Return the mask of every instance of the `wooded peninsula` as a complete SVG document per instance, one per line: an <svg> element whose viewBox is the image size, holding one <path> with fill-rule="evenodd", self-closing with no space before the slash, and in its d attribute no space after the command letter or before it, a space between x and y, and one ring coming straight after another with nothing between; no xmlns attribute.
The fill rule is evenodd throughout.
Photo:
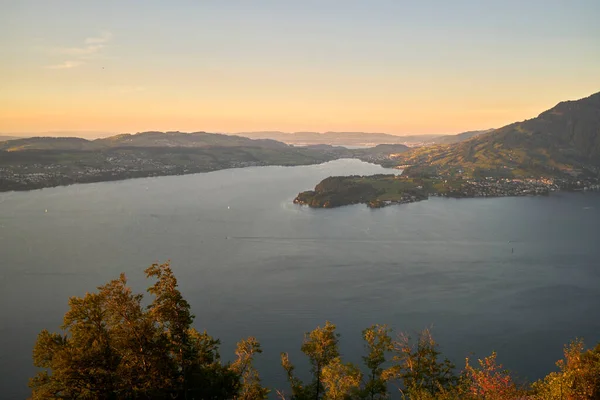
<svg viewBox="0 0 600 400"><path fill-rule="evenodd" d="M562 190L596 190L600 188L596 179L582 179L575 181L571 179L547 178L534 178L526 179L487 177L477 179L471 178L434 176L386 175L381 174L369 176L339 176L326 178L317 185L314 190L300 192L295 199L294 203L315 208L331 208L360 203L365 204L371 208L379 208L390 205L415 202L425 200L432 196L459 198L546 195L553 191Z"/></svg>

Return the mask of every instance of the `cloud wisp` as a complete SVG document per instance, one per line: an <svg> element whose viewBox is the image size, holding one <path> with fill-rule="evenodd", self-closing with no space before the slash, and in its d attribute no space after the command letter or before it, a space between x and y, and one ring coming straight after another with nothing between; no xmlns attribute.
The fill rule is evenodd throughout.
<svg viewBox="0 0 600 400"><path fill-rule="evenodd" d="M65 61L59 64L49 65L48 65L43 68L50 69L70 69L75 68L83 64L83 62L81 61Z"/></svg>
<svg viewBox="0 0 600 400"><path fill-rule="evenodd" d="M143 86L116 86L112 88L120 94L125 94L136 93L141 92L146 90L147 89Z"/></svg>
<svg viewBox="0 0 600 400"><path fill-rule="evenodd" d="M104 44L112 39L112 33L107 31L103 31L99 37L92 37L88 38L85 40L85 44L89 45L100 44Z"/></svg>
<svg viewBox="0 0 600 400"><path fill-rule="evenodd" d="M102 32L99 36L86 38L82 46L76 47L64 47L53 49L53 53L64 56L69 56L70 59L58 64L44 66L44 68L51 69L70 69L78 67L86 63L86 61L99 56L100 53L106 48L107 44L112 38L112 33L108 32Z"/></svg>

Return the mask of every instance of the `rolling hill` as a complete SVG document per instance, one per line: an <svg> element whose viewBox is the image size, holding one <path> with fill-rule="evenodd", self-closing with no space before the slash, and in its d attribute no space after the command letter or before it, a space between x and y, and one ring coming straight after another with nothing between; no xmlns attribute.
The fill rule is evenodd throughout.
<svg viewBox="0 0 600 400"><path fill-rule="evenodd" d="M95 140L90 140L74 137L36 137L11 140L0 143L0 150L9 151L36 150L83 150L88 151L126 147L160 147L169 148L178 147L197 148L220 147L257 147L275 149L288 147L286 144L272 140L253 140L245 137L201 132L188 133L176 132L142 132L135 134L123 134Z"/></svg>
<svg viewBox="0 0 600 400"><path fill-rule="evenodd" d="M407 151L408 147L401 145L387 145L364 149L350 149L325 145L295 147L269 139L250 139L245 137L199 132L192 133L170 132L144 132L133 135L127 134L92 140L70 137L39 137L0 142L0 191L26 190L77 183L95 182L153 176L175 175L214 171L219 169L274 165L289 166L316 164L341 158L356 158L371 162L389 162L389 155Z"/></svg>
<svg viewBox="0 0 600 400"><path fill-rule="evenodd" d="M94 142L107 147L211 147L215 146L224 147L234 147L245 146L275 148L283 148L288 147L283 143L274 140L262 139L253 140L245 137L212 133L202 132L185 133L181 132L143 132L135 134L123 134L95 140Z"/></svg>
<svg viewBox="0 0 600 400"><path fill-rule="evenodd" d="M181 132L166 132L150 131L133 134L121 134L93 140L85 139L78 137L57 137L53 136L27 137L0 136L0 150L10 151L29 150L99 150L104 148L127 147L187 147L194 148L219 147L246 147L283 148L287 145L314 146L318 145L367 147L385 144L414 146L419 145L428 145L436 143L456 143L488 131L477 131L467 132L456 135L422 135L398 136L382 133L344 132L327 132L323 133L309 132L286 133L282 132L251 132L234 135L202 132L185 133Z"/></svg>
<svg viewBox="0 0 600 400"><path fill-rule="evenodd" d="M22 138L5 141L0 143L0 150L9 151L44 150L96 150L102 148L103 146L94 142L82 138L72 137L32 137L30 138Z"/></svg>

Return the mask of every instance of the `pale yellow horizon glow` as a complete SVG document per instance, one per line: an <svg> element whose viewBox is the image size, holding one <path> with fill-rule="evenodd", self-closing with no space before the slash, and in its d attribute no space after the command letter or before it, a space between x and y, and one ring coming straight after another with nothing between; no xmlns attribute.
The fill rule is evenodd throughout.
<svg viewBox="0 0 600 400"><path fill-rule="evenodd" d="M476 98L471 101L461 99L436 99L416 101L399 99L365 102L349 99L299 99L283 102L267 99L221 99L210 102L199 99L170 99L167 92L149 93L147 89L124 89L115 89L115 94L100 94L89 96L68 94L60 101L39 96L35 101L28 101L0 103L0 133L45 133L54 131L126 133L149 131L176 131L189 132L200 131L230 133L254 131L281 131L285 132L308 131L322 132L329 131L343 131L380 132L399 135L422 134L450 134L479 129L498 128L513 122L534 117L560 101L585 97L592 93L583 91L574 96L556 96L552 99L518 98L513 102Z"/></svg>
<svg viewBox="0 0 600 400"><path fill-rule="evenodd" d="M171 7L165 4L149 4L142 14L136 6L107 0L111 6L61 0L66 7L29 0L0 6L0 44L4 52L0 70L0 134L62 132L84 135L88 132L131 133L146 131L200 131L230 133L250 131L347 131L380 132L399 135L422 134L448 134L499 127L536 116L561 101L583 98L600 90L600 49L597 42L600 32L594 16L600 8L587 1L574 0L580 7L558 3L547 7L543 16L536 5L515 0L486 4L470 0L454 4L440 2L434 7L376 0L370 7L360 2L329 2L303 6L295 3L252 7L239 3L235 8L220 2L193 2L184 7Z"/></svg>
<svg viewBox="0 0 600 400"><path fill-rule="evenodd" d="M583 75L566 82L547 87L547 75L525 77L519 82L492 81L489 74L465 76L459 73L437 72L424 77L416 74L406 77L395 77L389 73L376 76L366 76L327 72L297 71L291 76L285 73L274 74L251 69L211 71L182 70L174 77L168 70L152 69L139 71L117 67L109 60L101 64L70 69L23 69L11 71L11 79L0 94L0 132L97 131L121 133L154 130L233 132L265 130L294 131L351 131L382 132L401 135L457 133L470 130L494 128L535 116L559 102L588 96L594 92L588 81L600 88L600 79Z"/></svg>

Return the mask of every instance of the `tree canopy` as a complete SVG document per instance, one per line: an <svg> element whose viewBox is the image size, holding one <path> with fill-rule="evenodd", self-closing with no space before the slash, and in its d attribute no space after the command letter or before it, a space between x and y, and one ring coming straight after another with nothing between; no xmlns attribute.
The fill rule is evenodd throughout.
<svg viewBox="0 0 600 400"><path fill-rule="evenodd" d="M154 298L146 308L142 304L143 294L133 294L124 275L98 288L98 293L88 293L82 298L74 297L69 300L69 310L65 315L61 334L41 331L33 351L34 365L42 369L30 382L33 399L225 399L229 398L250 399L266 398L267 390L261 386L259 375L252 365L255 354L261 353L259 342L254 338L243 340L238 344L237 360L230 364L222 362L219 353L220 342L204 332L199 332L191 326L194 320L189 305L178 289L178 284L171 267L167 264L153 265L145 271L147 277L156 280L147 292Z"/></svg>
<svg viewBox="0 0 600 400"><path fill-rule="evenodd" d="M287 353L281 353L281 363L289 383L289 390L278 388L272 391L262 384L259 372L254 365L255 357L262 353L259 341L253 336L238 342L232 362L225 362L220 358L220 340L193 328L194 319L189 303L184 299L170 264L154 264L144 272L154 283L146 290L152 300L144 306L144 295L133 293L124 275L99 287L97 292L69 298L69 307L59 334L44 330L39 334L33 350L34 365L40 369L30 381L33 399L140 399L255 400L266 399L270 392L282 400L368 400L395 398L414 400L502 400L506 399L573 400L600 399L600 345L592 349L586 349L582 340L576 340L564 348L564 359L557 362L558 370L531 385L516 382L511 373L498 362L496 353L473 362L467 358L463 369L459 370L443 355L428 328L413 337L401 332L395 335L392 329L385 325L373 325L362 332L365 350L362 367L345 361L339 349L340 336L330 321L306 334L299 350L309 359L311 380L303 383Z"/></svg>

